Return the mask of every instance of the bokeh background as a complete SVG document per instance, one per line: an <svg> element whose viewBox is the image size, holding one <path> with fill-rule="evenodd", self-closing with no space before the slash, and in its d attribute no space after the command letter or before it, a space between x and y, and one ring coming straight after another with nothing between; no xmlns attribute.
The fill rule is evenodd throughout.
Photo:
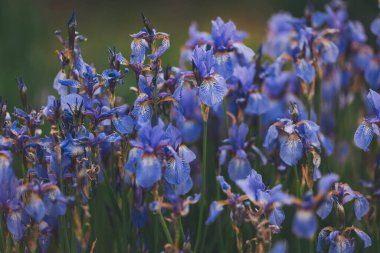
<svg viewBox="0 0 380 253"><path fill-rule="evenodd" d="M56 94L51 85L59 67L56 50L62 47L53 34L55 30L62 30L65 36L67 20L73 9L77 11L79 32L88 38L88 41L82 44L82 50L85 61L89 63L94 63L100 73L107 65L107 48L114 46L125 55L129 57L131 39L128 34L136 32L142 27L141 20L141 12L148 16L157 30L166 32L171 35L171 48L165 55L165 62L174 65L178 64L180 48L185 42L188 36L188 27L192 21L197 21L201 30L211 31L211 20L219 16L226 20L230 19L234 21L239 29L247 31L250 35L246 45L256 49L265 36L266 30L266 23L272 14L282 10L301 17L307 0L222 0L215 1L199 0L145 0L133 1L111 0L106 1L92 0L75 1L55 0L41 0L37 1L23 0L0 0L0 95L7 100L10 108L19 105L17 86L15 81L16 77L22 77L28 86L29 92L29 102L32 107L38 108L46 102L48 94ZM369 24L378 13L376 6L376 0L349 0L348 3L351 19L362 21L367 29ZM317 0L317 4L320 8L327 2ZM129 91L125 88L117 94ZM370 41L375 39L369 35Z"/></svg>

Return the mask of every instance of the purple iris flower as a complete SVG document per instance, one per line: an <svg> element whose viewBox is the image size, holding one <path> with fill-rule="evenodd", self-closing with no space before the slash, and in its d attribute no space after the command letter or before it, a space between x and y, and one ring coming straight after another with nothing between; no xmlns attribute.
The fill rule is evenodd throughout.
<svg viewBox="0 0 380 253"><path fill-rule="evenodd" d="M334 187L328 194L327 198L323 202L319 208L318 207L317 214L324 220L331 212L334 204L340 207L354 200L354 209L356 217L359 220L368 213L369 209L369 204L365 196L358 192L352 190L348 184L340 183L336 183Z"/></svg>
<svg viewBox="0 0 380 253"><path fill-rule="evenodd" d="M231 153L232 157L228 164L228 170L229 176L233 181L246 178L250 173L252 168L249 160L246 151L249 147L249 143L245 140L248 133L248 127L244 122L238 126L234 123L229 130L229 138L223 141L228 145L224 145L219 148L221 152L219 160L219 164L222 165L225 163L227 152ZM266 158L257 147L252 144L251 143L250 147L255 153L261 157L264 163L266 162Z"/></svg>
<svg viewBox="0 0 380 253"><path fill-rule="evenodd" d="M313 196L312 192L307 192L301 200L296 199L292 200L297 207L297 210L293 219L292 228L293 233L298 237L307 238L312 238L316 232L318 227L318 222L317 218L315 214L315 210L321 203L326 197L328 191L335 182L339 180L339 177L335 174L330 174L323 177L319 180L318 189L318 194L315 196Z"/></svg>
<svg viewBox="0 0 380 253"><path fill-rule="evenodd" d="M378 125L380 121L380 95L376 92L370 89L370 90L367 96L367 99L370 106L375 112L375 116L370 118L364 119L357 129L355 133L354 138L355 145L365 151L369 150L368 148L375 134L379 136L380 134Z"/></svg>
<svg viewBox="0 0 380 253"><path fill-rule="evenodd" d="M196 72L196 79L199 79L198 83L199 87L199 97L202 103L206 104L208 106L213 106L219 104L223 99L227 93L227 88L225 80L222 76L216 73L214 68L215 66L215 61L214 57L213 50L206 50L200 47L196 47L193 52L192 60L193 60L194 69Z"/></svg>
<svg viewBox="0 0 380 253"><path fill-rule="evenodd" d="M355 251L356 245L355 240L351 234L351 232L355 232L356 236L364 243L364 248L368 248L372 245L372 241L370 237L366 233L359 229L355 227L348 227L342 230L336 230L332 227L324 227L320 232L318 236L317 246L316 248L317 252L324 252L324 250L328 248L328 252L335 253L343 252L352 253Z"/></svg>

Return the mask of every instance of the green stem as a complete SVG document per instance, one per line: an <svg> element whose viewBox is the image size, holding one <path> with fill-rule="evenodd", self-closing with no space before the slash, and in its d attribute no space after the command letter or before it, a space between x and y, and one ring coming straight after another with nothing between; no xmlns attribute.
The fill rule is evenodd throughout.
<svg viewBox="0 0 380 253"><path fill-rule="evenodd" d="M202 177L201 194L200 211L199 215L197 231L195 247L195 252L198 252L201 240L201 235L203 223L204 208L206 203L206 177L207 157L207 125L208 125L206 120L204 120L203 139L203 147L202 168Z"/></svg>
<svg viewBox="0 0 380 253"><path fill-rule="evenodd" d="M180 231L183 242L187 241L186 240L186 237L184 231L182 223L182 220L180 216L178 219L178 224Z"/></svg>
<svg viewBox="0 0 380 253"><path fill-rule="evenodd" d="M3 214L4 214L3 210L0 210L0 240L2 241L0 241L2 245L1 244L2 248L1 246L3 252L5 252L6 244L5 235L4 231L5 233L5 226L6 226L3 218Z"/></svg>
<svg viewBox="0 0 380 253"><path fill-rule="evenodd" d="M225 127L228 134L229 127L229 124L227 111L228 103L227 105L228 100L227 102L227 97L225 97L223 101L223 109L224 115Z"/></svg>
<svg viewBox="0 0 380 253"><path fill-rule="evenodd" d="M173 245L173 241L170 233L164 218L161 212L162 211L158 211L159 218L160 222L165 234L167 241L172 245Z"/></svg>
<svg viewBox="0 0 380 253"><path fill-rule="evenodd" d="M154 120L154 124L157 125L158 123L158 91L157 86L155 83L154 90L154 118L155 116Z"/></svg>

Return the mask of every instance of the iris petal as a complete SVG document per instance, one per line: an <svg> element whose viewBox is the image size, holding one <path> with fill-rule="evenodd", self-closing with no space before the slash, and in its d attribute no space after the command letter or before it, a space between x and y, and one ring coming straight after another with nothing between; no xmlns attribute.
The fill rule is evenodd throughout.
<svg viewBox="0 0 380 253"><path fill-rule="evenodd" d="M362 195L359 196L359 197L355 199L354 204L354 208L355 214L358 220L360 220L363 216L367 214L369 210L369 204L367 199Z"/></svg>
<svg viewBox="0 0 380 253"><path fill-rule="evenodd" d="M294 234L299 237L304 238L309 238L313 237L316 231L318 226L317 224L317 220L313 212L312 211L304 210L298 210L295 215L293 222L292 229Z"/></svg>
<svg viewBox="0 0 380 253"><path fill-rule="evenodd" d="M237 180L246 178L249 174L251 170L251 166L249 161L247 158L243 158L235 157L233 158L232 158L228 165L228 170L229 176L232 180L236 181Z"/></svg>
<svg viewBox="0 0 380 253"><path fill-rule="evenodd" d="M354 139L355 145L365 151L368 151L368 148L373 138L374 134L374 132L371 126L367 122L363 121L359 126L356 131L354 137Z"/></svg>
<svg viewBox="0 0 380 253"><path fill-rule="evenodd" d="M136 171L136 184L144 188L148 188L152 186L153 184L161 179L161 164L157 157L153 155L147 155L142 157L142 158L138 164Z"/></svg>
<svg viewBox="0 0 380 253"><path fill-rule="evenodd" d="M199 88L199 94L201 101L205 104L209 106L213 106L221 102L226 94L227 94L227 87L225 81L225 79L221 76L217 74L214 74L203 80L203 81Z"/></svg>
<svg viewBox="0 0 380 253"><path fill-rule="evenodd" d="M302 158L303 152L303 146L301 141L298 137L292 136L291 136L286 140L281 142L280 151L280 156L283 162L285 163L289 166L293 166L297 164L300 159Z"/></svg>

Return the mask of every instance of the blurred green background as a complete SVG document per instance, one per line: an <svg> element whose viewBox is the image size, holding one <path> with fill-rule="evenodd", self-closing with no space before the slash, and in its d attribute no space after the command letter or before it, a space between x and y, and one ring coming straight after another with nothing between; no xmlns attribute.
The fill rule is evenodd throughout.
<svg viewBox="0 0 380 253"><path fill-rule="evenodd" d="M82 50L85 61L89 63L94 63L100 73L107 65L107 48L114 46L129 58L131 39L128 34L136 32L142 27L140 14L142 12L149 17L157 30L166 32L171 35L171 48L165 56L165 64L177 65L180 49L188 37L188 27L192 21L197 21L201 30L211 31L211 20L220 15L225 20L232 19L240 30L246 30L250 35L247 44L255 49L264 38L266 31L266 23L271 15L279 11L286 11L298 16L302 15L307 0L226 0L212 1L198 0L186 1L174 0L156 1L150 0L130 1L112 0L106 1L86 0L80 1L46 0L35 1L25 0L16 1L10 0L0 0L0 95L7 99L10 107L19 105L17 86L15 81L16 77L22 77L28 85L29 91L29 104L36 109L45 103L49 94L56 94L51 86L59 67L55 50L62 48L52 32L58 29L62 30L66 36L66 22L72 10L76 10L78 17L78 29L80 33L87 37L88 41L82 44ZM348 2L351 18L364 22L368 33L368 26L372 19L377 15L376 0L353 0ZM316 1L320 8L327 1Z"/></svg>

